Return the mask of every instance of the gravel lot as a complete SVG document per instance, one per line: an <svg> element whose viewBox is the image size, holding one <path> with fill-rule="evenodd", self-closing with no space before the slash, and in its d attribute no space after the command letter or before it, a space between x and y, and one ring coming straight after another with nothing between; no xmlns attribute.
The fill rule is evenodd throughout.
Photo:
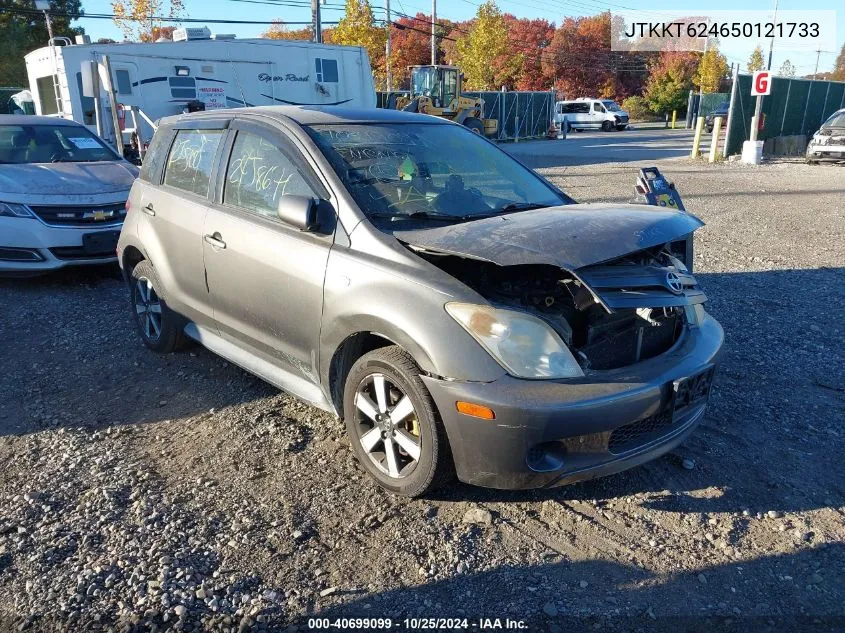
<svg viewBox="0 0 845 633"><path fill-rule="evenodd" d="M307 617L495 617L521 620L533 630L837 630L845 625L845 290L845 167L780 163L755 167L674 160L658 163L680 188L688 208L707 222L696 242L696 269L711 298L709 308L725 326L727 342L706 422L678 452L625 474L547 492L507 493L456 485L430 499L410 501L385 495L354 464L341 424L201 349L161 357L143 348L130 323L127 292L111 271L70 272L35 280L0 280L0 464L0 629L21 630L229 630L307 628ZM634 163L559 167L546 155L534 163L581 201L628 201L636 170ZM520 156L532 156L530 144L520 144Z"/></svg>

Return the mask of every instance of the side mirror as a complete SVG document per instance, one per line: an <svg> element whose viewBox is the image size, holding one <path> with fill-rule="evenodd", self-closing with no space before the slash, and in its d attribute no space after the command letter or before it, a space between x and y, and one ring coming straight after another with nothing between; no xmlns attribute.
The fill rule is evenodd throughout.
<svg viewBox="0 0 845 633"><path fill-rule="evenodd" d="M320 226L319 210L321 206L321 201L311 197L296 195L282 195L278 201L277 212L278 216L282 221L291 226L300 230L312 232L318 230Z"/></svg>

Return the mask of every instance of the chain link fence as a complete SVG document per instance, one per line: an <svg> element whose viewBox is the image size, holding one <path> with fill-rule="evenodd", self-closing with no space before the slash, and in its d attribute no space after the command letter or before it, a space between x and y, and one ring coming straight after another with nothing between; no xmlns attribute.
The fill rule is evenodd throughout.
<svg viewBox="0 0 845 633"><path fill-rule="evenodd" d="M498 130L494 140L503 141L510 141L519 139L544 138L547 134L553 118L555 97L552 91L512 91L508 92L490 91L464 92L466 96L484 99L483 118L498 120ZM395 107L396 98L401 95L408 95L407 91L377 92L377 107L384 108Z"/></svg>
<svg viewBox="0 0 845 633"><path fill-rule="evenodd" d="M771 95L763 97L760 126L757 140L766 141L780 137L801 136L806 137L814 133L831 114L845 107L845 82L823 81L778 77L772 77ZM743 142L750 139L751 118L754 114L756 97L751 95L752 75L738 73L731 99L731 111L725 149L725 156L741 153Z"/></svg>
<svg viewBox="0 0 845 633"><path fill-rule="evenodd" d="M467 92L468 96L479 97L484 100L484 118L493 118L499 121L496 140L507 141L520 139L543 138L547 135L553 118L555 98L554 93L549 91L518 91L504 92L490 91L488 92Z"/></svg>
<svg viewBox="0 0 845 633"><path fill-rule="evenodd" d="M690 95L688 101L686 120L686 128L694 128L695 122L698 116L705 116L717 108L720 104L730 101L731 94L728 92L722 93L718 92L714 93L706 93L702 95L695 91L690 91Z"/></svg>

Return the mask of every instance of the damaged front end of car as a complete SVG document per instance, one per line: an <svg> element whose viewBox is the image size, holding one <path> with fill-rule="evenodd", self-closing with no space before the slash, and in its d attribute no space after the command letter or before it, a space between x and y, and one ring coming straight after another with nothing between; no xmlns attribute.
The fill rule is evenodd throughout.
<svg viewBox="0 0 845 633"><path fill-rule="evenodd" d="M670 349L679 341L688 325L695 324L697 318L696 307L707 300L684 260L689 247L686 239L655 246L611 261L570 272L548 264L526 264L503 266L487 261L417 248L413 248L417 254L464 283L497 307L521 310L540 318L552 328L569 348L584 371L616 369L656 356Z"/></svg>
<svg viewBox="0 0 845 633"><path fill-rule="evenodd" d="M548 324L568 347L584 372L619 369L665 353L680 341L689 327L695 326L702 317L706 297L692 273L693 232L704 224L690 214L635 205L610 208L594 205L575 205L516 215L511 219L496 218L453 228L451 233L432 231L407 232L399 237L412 251L477 292L494 307L527 312Z"/></svg>

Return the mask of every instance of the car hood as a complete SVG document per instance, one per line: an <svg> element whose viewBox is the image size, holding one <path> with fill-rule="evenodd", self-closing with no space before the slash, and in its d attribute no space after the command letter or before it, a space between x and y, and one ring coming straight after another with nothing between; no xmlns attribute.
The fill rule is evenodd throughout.
<svg viewBox="0 0 845 633"><path fill-rule="evenodd" d="M627 254L686 236L702 226L703 222L690 214L647 205L572 204L520 212L436 228L393 232L396 238L412 247L491 262L502 266L528 264L551 264L572 272L580 268L612 260Z"/></svg>
<svg viewBox="0 0 845 633"><path fill-rule="evenodd" d="M104 161L85 163L18 164L0 164L0 193L19 194L33 193L38 196L49 195L90 195L128 191L137 175L136 167L123 161Z"/></svg>

